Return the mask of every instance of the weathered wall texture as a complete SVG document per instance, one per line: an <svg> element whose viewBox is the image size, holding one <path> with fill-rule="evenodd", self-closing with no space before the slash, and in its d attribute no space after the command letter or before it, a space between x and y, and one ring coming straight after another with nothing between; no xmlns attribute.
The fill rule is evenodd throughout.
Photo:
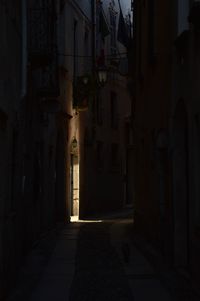
<svg viewBox="0 0 200 301"><path fill-rule="evenodd" d="M171 12L170 1L164 1L162 4L158 1L154 1L154 9L150 7L152 1L144 2L137 1L135 8L137 12L136 19L136 39L135 44L136 50L135 89L135 98L136 96L135 108L136 156L136 168L137 172L136 181L136 196L137 200L136 211L136 228L138 220L138 227L145 227L154 240L158 242L160 235L160 214L162 198L165 198L164 202L166 205L169 201L169 187L161 187L162 184L159 179L160 172L166 185L167 183L164 179L168 177L168 170L164 167L168 165L166 151L156 147L158 137L161 130L167 131L169 116L171 97L171 81L172 59L171 55L172 49L172 41L171 27L168 21L171 19Z"/></svg>
<svg viewBox="0 0 200 301"><path fill-rule="evenodd" d="M177 267L186 267L198 284L199 278L199 224L199 138L199 71L199 26L197 20L199 16L199 5L194 6L188 1L159 1L135 1L135 68L134 72L135 88L135 133L134 138L136 142L136 175L135 179L136 197L135 227L156 245L167 258Z"/></svg>
<svg viewBox="0 0 200 301"><path fill-rule="evenodd" d="M87 214L91 213L104 212L123 208L126 204L125 184L126 162L127 141L125 141L126 132L125 127L127 119L129 123L130 107L131 100L126 88L127 82L127 78L108 70L108 77L107 82L103 88L101 88L96 98L91 105L88 112L86 124L87 131L86 132L85 158L84 193L84 206L83 211ZM105 59L105 63L108 68L110 67L110 55L115 60L121 56L124 57L126 52L126 48L116 40L117 34L119 15L119 10L118 1L103 1L104 15L109 29L111 30L111 10L115 18L115 37L113 38L112 34L107 35L103 41L98 25L98 8L96 19L96 57L99 58L102 50L104 51ZM114 41L114 45L112 44L110 40ZM123 53L119 56L118 52ZM111 99L113 96L113 103Z"/></svg>

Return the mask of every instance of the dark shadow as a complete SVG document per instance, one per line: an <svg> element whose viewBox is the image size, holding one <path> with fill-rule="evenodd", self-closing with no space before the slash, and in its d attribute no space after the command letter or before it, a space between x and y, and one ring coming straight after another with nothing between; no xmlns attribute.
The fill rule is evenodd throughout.
<svg viewBox="0 0 200 301"><path fill-rule="evenodd" d="M76 270L72 286L71 288L70 301L79 301L90 300L97 301L108 300L112 301L121 300L134 300L124 273L122 265L114 248L111 246L109 232L112 222L108 222L106 223L92 223L83 225L80 230L79 235L76 258Z"/></svg>

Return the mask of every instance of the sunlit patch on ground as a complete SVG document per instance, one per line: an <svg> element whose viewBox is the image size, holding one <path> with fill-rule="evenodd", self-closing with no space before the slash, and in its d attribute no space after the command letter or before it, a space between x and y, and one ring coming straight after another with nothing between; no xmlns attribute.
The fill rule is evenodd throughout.
<svg viewBox="0 0 200 301"><path fill-rule="evenodd" d="M77 216L71 216L70 218L70 222L75 223L73 222L86 223L100 223L104 221L102 220L95 220L97 219L91 220L79 220L79 217Z"/></svg>

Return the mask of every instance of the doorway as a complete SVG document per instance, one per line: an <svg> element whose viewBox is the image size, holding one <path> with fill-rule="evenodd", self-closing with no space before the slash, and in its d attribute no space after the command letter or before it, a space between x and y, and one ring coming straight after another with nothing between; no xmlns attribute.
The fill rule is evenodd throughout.
<svg viewBox="0 0 200 301"><path fill-rule="evenodd" d="M70 174L70 211L71 221L72 221L79 218L79 160L78 155L72 154L71 155Z"/></svg>

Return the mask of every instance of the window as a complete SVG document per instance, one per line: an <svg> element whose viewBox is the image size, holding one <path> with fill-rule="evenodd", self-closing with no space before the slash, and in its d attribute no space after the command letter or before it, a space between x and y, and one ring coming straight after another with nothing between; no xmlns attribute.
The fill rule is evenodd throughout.
<svg viewBox="0 0 200 301"><path fill-rule="evenodd" d="M90 53L89 48L90 50L89 43L89 33L87 29L85 29L84 40L84 57L85 55L84 62L84 73L89 73L91 69L91 59L88 57Z"/></svg>
<svg viewBox="0 0 200 301"><path fill-rule="evenodd" d="M74 20L73 27L73 58L74 56L73 61L73 78L76 78L78 69L78 66L76 57L78 53L77 37L78 31L77 33L78 29L78 22L75 18Z"/></svg>
<svg viewBox="0 0 200 301"><path fill-rule="evenodd" d="M96 6L96 36L95 34L96 40L96 48L98 51L101 47L100 46L100 25L99 27L100 19L101 4L99 1Z"/></svg>
<svg viewBox="0 0 200 301"><path fill-rule="evenodd" d="M111 128L116 129L118 128L118 107L117 94L115 92L111 91L110 96L110 111L111 117L110 115L111 119Z"/></svg>
<svg viewBox="0 0 200 301"><path fill-rule="evenodd" d="M111 38L110 42L111 54L116 54L116 48L117 50L116 41L116 15L117 15L115 10L114 10L113 6L110 6L110 11L109 9L110 13L110 40Z"/></svg>
<svg viewBox="0 0 200 301"><path fill-rule="evenodd" d="M97 54L103 48L104 48L105 43L105 39L110 33L110 31L106 16L104 11L102 2L100 1L99 1L96 6L96 44Z"/></svg>

